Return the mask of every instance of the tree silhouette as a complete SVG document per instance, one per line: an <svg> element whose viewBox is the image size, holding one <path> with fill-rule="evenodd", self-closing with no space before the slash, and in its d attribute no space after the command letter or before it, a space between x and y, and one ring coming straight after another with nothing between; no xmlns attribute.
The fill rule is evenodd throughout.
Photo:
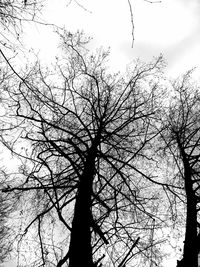
<svg viewBox="0 0 200 267"><path fill-rule="evenodd" d="M17 74L9 62L8 63L15 74L15 78L7 83L2 94L3 103L7 114L4 115L1 141L8 148L21 160L18 176L10 177L9 187L2 190L8 194L16 194L19 202L21 198L23 214L29 212L28 221L21 236L20 241L30 232L32 227L36 226L38 233L35 238L40 245L40 253L37 264L49 264L53 261L56 266L61 266L67 261L70 267L78 266L80 259L83 266L96 266L103 261L116 266L123 266L139 255L149 260L149 256L155 243L151 240L152 227L158 228L162 222L155 210L159 204L155 191L150 190L152 173L146 166L153 164L150 149L153 144L153 140L158 133L153 125L156 119L155 113L160 109L158 98L160 94L158 84L163 62L161 56L149 65L138 62L126 77L122 77L118 74L111 75L104 65L109 52L100 51L95 55L88 54L87 47L88 39L81 33L74 34L66 33L61 35L64 54L58 61L55 69L44 71L38 62L26 74ZM45 232L45 225L49 223L49 228L61 224L64 230L61 253L56 250L54 234L51 236L52 244L48 244L50 237Z"/></svg>
<svg viewBox="0 0 200 267"><path fill-rule="evenodd" d="M165 150L173 159L175 166L173 179L176 185L181 189L173 193L182 201L186 207L185 239L184 244L183 259L176 266L186 266L190 265L196 267L198 266L199 240L199 205L200 201L199 194L199 151L200 143L199 130L200 132L199 110L200 98L198 86L191 80L191 70L171 84L173 89L169 110L167 113L167 118L164 123L163 138L165 141Z"/></svg>

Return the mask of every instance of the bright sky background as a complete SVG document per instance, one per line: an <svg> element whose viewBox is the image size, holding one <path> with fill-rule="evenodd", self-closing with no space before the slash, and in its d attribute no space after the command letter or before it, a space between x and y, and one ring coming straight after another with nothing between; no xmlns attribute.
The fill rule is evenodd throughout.
<svg viewBox="0 0 200 267"><path fill-rule="evenodd" d="M132 49L131 45L132 41L131 30L131 20L128 0L79 0L79 2L87 11L80 7L73 1L67 6L70 1L64 0L48 0L44 13L45 21L61 26L65 26L67 30L74 31L83 29L85 33L93 37L92 45L96 48L102 45L104 48L111 47L111 64L114 69L124 71L127 64L137 57L139 57L144 60L151 60L153 56L158 56L161 52L169 64L167 70L170 76L178 75L191 68L199 65L200 53L200 4L199 0L162 0L162 3L151 4L143 0L130 0L132 5L135 28L135 41ZM36 26L24 34L27 41L28 46L33 47L35 51L40 50L40 55L48 61L54 60L57 44L57 38L50 28L45 27Z"/></svg>
<svg viewBox="0 0 200 267"><path fill-rule="evenodd" d="M130 0L133 10L133 16L135 27L135 41L132 49L132 40L132 30L131 19L128 0L77 0L84 8L81 7L73 1L67 6L70 1L64 0L48 0L41 18L46 22L53 23L65 28L70 31L83 30L93 38L92 47L96 48L101 46L111 48L111 67L115 70L120 70L125 71L126 65L139 56L144 61L151 60L153 56L157 56L161 53L163 54L168 63L167 72L170 76L176 77L192 67L199 66L200 54L200 0L162 0L162 3L150 4L143 0ZM40 55L45 62L52 62L55 58L57 51L58 40L51 27L35 25L37 26L29 25L24 32L24 36L27 47L33 50ZM176 267L176 259L172 259L165 263L165 267ZM10 262L7 267L15 267ZM195 74L199 77L198 69Z"/></svg>

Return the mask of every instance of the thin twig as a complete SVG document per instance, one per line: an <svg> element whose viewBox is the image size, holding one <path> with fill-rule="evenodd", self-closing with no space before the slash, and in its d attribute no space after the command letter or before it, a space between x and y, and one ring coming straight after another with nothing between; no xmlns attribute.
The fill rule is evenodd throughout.
<svg viewBox="0 0 200 267"><path fill-rule="evenodd" d="M128 4L129 6L131 19L132 31L132 43L131 47L133 48L134 40L135 39L134 36L134 26L133 13L132 6L130 2L130 0L128 0Z"/></svg>

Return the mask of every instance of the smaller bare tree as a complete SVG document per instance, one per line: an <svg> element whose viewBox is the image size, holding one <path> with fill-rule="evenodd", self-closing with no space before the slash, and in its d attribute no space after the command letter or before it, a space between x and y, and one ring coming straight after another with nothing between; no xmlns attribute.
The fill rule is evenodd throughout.
<svg viewBox="0 0 200 267"><path fill-rule="evenodd" d="M183 255L183 259L179 262L177 266L185 267L190 265L196 267L198 267L199 239L200 226L199 221L199 216L200 194L199 190L200 186L199 180L200 166L200 121L199 117L200 107L200 98L199 87L192 81L191 77L192 71L188 71L186 74L172 83L172 89L173 87L172 95L169 106L163 118L163 126L162 137L165 143L164 147L167 157L171 158L174 166L173 182L177 187L177 189L171 190L175 197L180 200L185 206L186 211L185 232L185 237Z"/></svg>

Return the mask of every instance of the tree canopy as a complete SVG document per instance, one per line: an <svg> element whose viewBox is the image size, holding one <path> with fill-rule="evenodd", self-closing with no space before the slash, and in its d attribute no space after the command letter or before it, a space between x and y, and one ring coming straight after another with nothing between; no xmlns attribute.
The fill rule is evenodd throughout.
<svg viewBox="0 0 200 267"><path fill-rule="evenodd" d="M102 262L116 266L122 266L136 260L149 261L150 256L154 265L160 258L159 251L156 247L162 240L154 241L151 232L162 227L164 222L158 211L159 204L157 192L153 189L156 185L151 183L154 173L153 168L154 162L151 156L152 141L158 134L153 125L156 121L156 114L160 109L160 91L159 82L164 64L162 56L147 64L138 62L126 77L122 77L118 74L110 74L104 63L109 53L101 50L94 55L88 53L85 47L87 40L81 33L74 34L66 33L61 36L64 55L52 70L44 70L38 62L28 71L8 79L4 79L5 86L2 95L5 113L2 118L2 142L21 161L18 174L11 174L3 191L12 194L21 204L21 212L25 218L19 242L23 248L23 238L27 241L26 236L32 235L32 230L35 237L34 243L40 245L40 253L36 255L35 266L49 264L61 266L68 260L70 266L77 266L80 257L85 266L93 266ZM58 231L60 226L63 233L61 240L57 240L51 232ZM61 247L56 245L60 241ZM28 204L23 205L24 201Z"/></svg>
<svg viewBox="0 0 200 267"><path fill-rule="evenodd" d="M89 47L89 39L81 32L72 33L64 30L59 35L62 54L58 56L54 65L46 67L38 60L21 69L13 63L13 58L8 58L1 48L0 52L2 57L0 75L1 88L0 97L1 143L9 152L13 159L8 169L1 163L0 226L0 261L4 262L10 255L17 255L17 266L62 266L77 267L81 259L83 266L93 267L108 266L112 267L147 266L160 266L166 254L165 249L171 232L180 233L185 229L185 237L182 254L182 259L177 262L177 267L185 267L190 264L194 267L198 267L198 255L200 250L199 191L200 186L199 173L199 85L192 80L192 70L171 82L162 75L165 65L162 55L147 63L137 60L127 69L125 74L113 73L108 67L109 51L100 49L91 54ZM7 31L19 36L21 20L34 20L35 12L39 10L39 2L23 1L3 1L0 5L1 26ZM9 40L3 35L1 45L8 47ZM132 27L134 31L132 7L129 1Z"/></svg>

